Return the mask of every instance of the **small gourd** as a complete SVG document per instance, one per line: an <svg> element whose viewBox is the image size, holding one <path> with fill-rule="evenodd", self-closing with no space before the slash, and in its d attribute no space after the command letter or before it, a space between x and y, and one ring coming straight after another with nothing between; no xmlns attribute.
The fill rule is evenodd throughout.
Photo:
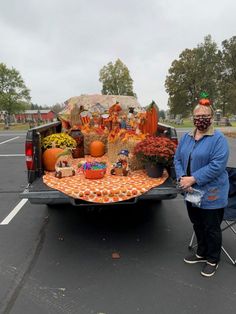
<svg viewBox="0 0 236 314"><path fill-rule="evenodd" d="M93 157L100 157L104 155L105 153L105 146L103 142L98 140L96 140L91 142L89 147L90 155Z"/></svg>
<svg viewBox="0 0 236 314"><path fill-rule="evenodd" d="M49 148L45 150L42 156L43 166L44 164L44 169L48 171L55 171L55 165L59 154L61 154L64 150L65 149L57 148Z"/></svg>

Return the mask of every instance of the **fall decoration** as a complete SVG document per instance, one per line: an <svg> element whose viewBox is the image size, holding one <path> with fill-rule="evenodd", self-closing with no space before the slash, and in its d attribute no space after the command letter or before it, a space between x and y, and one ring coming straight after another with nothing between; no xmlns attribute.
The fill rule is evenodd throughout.
<svg viewBox="0 0 236 314"><path fill-rule="evenodd" d="M99 162L96 161L92 162L85 162L82 166L84 172L85 178L90 179L98 179L103 178L106 172L106 163L102 162Z"/></svg>
<svg viewBox="0 0 236 314"><path fill-rule="evenodd" d="M84 157L84 136L80 129L72 129L70 132L70 136L75 140L77 145L76 146L72 151L73 158L80 158Z"/></svg>
<svg viewBox="0 0 236 314"><path fill-rule="evenodd" d="M153 188L163 183L168 177L167 171L164 171L162 177L155 179L148 177L146 173L142 170L141 170L131 172L131 174L127 176L111 176L109 173L101 179L95 180L90 180L85 178L84 171L77 171L75 176L72 176L68 178L60 179L56 178L54 173L47 172L43 177L43 182L50 187L59 191L75 199L81 199L93 203L102 203L100 204L124 201L139 196ZM105 162L107 165L107 172L110 167L110 161L106 156L94 158L89 156L89 161ZM76 169L78 164L78 160L72 160L72 166ZM84 158L82 161L84 163Z"/></svg>
<svg viewBox="0 0 236 314"><path fill-rule="evenodd" d="M140 132L145 134L146 132L146 121L147 117L146 116L146 111L140 111L142 112L138 112L137 116L139 124L138 122L138 125Z"/></svg>
<svg viewBox="0 0 236 314"><path fill-rule="evenodd" d="M63 152L58 154L57 157L55 168L56 172L55 173L55 177L60 178L74 176L75 174L75 170L72 166L72 155L70 150L64 150Z"/></svg>
<svg viewBox="0 0 236 314"><path fill-rule="evenodd" d="M118 154L121 150L126 149L130 152L132 152L136 144L142 140L146 138L146 135L142 133L138 134L133 130L119 129L117 129L110 132L108 138L107 152L110 162L113 163L116 161L117 157ZM131 154L129 160L129 166L131 170L135 170L143 168L143 166L142 162L138 160L135 156Z"/></svg>
<svg viewBox="0 0 236 314"><path fill-rule="evenodd" d="M139 159L143 162L146 163L146 162L150 162L154 164L158 163L162 164L166 166L170 165L172 163L174 154L176 149L176 145L173 141L166 137L160 137L148 136L146 139L138 143L135 147L133 153Z"/></svg>
<svg viewBox="0 0 236 314"><path fill-rule="evenodd" d="M98 140L91 142L90 145L89 149L90 151L90 155L93 157L100 157L104 155L105 151L105 146L103 142Z"/></svg>
<svg viewBox="0 0 236 314"><path fill-rule="evenodd" d="M129 173L129 151L125 149L123 149L118 153L118 157L116 162L112 165L111 173L112 175L116 175L127 176Z"/></svg>
<svg viewBox="0 0 236 314"><path fill-rule="evenodd" d="M143 130L146 134L147 133L152 136L156 136L155 135L157 131L158 123L158 108L155 102L153 100L152 102L146 109L146 119L145 126L143 126Z"/></svg>
<svg viewBox="0 0 236 314"><path fill-rule="evenodd" d="M206 106L210 106L210 100L207 98L209 97L208 93L204 92L201 92L200 95L199 104L202 105Z"/></svg>
<svg viewBox="0 0 236 314"><path fill-rule="evenodd" d="M100 141L104 143L105 147L105 152L106 150L107 140L108 136L105 132L102 134L99 133L95 131L88 132L84 132L83 130L84 140L84 151L85 155L91 154L90 153L90 144L94 141Z"/></svg>
<svg viewBox="0 0 236 314"><path fill-rule="evenodd" d="M55 171L55 166L57 159L62 152L63 154L64 150L61 148L48 148L43 152L42 159L44 167L45 170L50 171Z"/></svg>
<svg viewBox="0 0 236 314"><path fill-rule="evenodd" d="M77 144L75 140L72 137L65 133L57 133L46 136L42 141L42 145L43 149L52 148L52 147L63 148L75 148Z"/></svg>
<svg viewBox="0 0 236 314"><path fill-rule="evenodd" d="M119 139L114 142L108 142L108 148L107 155L111 163L115 163L117 159L118 152L124 149L128 149L131 153L138 142L139 144L140 140L141 139L138 140L134 138L130 138L125 141L125 142ZM131 170L135 170L142 169L143 167L143 163L139 160L138 160L136 156L132 154L130 154L129 163L129 167Z"/></svg>
<svg viewBox="0 0 236 314"><path fill-rule="evenodd" d="M116 101L116 103L112 105L109 109L109 113L111 116L114 112L118 112L117 113L121 111L122 111L122 109L118 101Z"/></svg>
<svg viewBox="0 0 236 314"><path fill-rule="evenodd" d="M138 141L145 139L146 135L141 133L136 133L135 130L129 130L116 128L109 133L108 138L108 142L113 143L111 142L115 142L119 140L123 142L124 143L128 142L131 139Z"/></svg>
<svg viewBox="0 0 236 314"><path fill-rule="evenodd" d="M70 172L71 173L72 173L71 175L75 175L75 171L71 171L74 170L73 167L71 167L73 158L72 157L72 153L71 149L65 149L65 150L57 155L57 158L55 167L56 173L59 169L60 172L61 170L62 175L61 177L70 176ZM68 168L72 168L71 169L70 171ZM57 175L55 173L55 175L56 177ZM59 177L61 176L58 176Z"/></svg>

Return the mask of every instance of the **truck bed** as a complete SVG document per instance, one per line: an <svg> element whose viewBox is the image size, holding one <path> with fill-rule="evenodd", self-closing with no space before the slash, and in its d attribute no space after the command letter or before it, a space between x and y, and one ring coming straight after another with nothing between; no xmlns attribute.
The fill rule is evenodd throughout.
<svg viewBox="0 0 236 314"><path fill-rule="evenodd" d="M27 177L28 175L28 185L20 195L21 198L27 198L31 204L45 204L49 205L66 203L76 206L101 205L101 203L94 203L70 197L59 191L49 187L43 183L43 177L44 171L42 161L42 152L41 139L46 136L53 133L61 133L61 122L57 121L41 126L36 127L28 131L26 137L26 146L30 145L31 148L29 157L26 153L26 160L32 160L33 164L32 168L28 168ZM175 186L175 182L172 178L176 175L172 173L173 165L170 170L170 177L162 184L137 197L116 203L102 203L102 205L121 204L130 204L135 203L139 200L162 200L175 198L177 195L177 190ZM159 131L173 140L177 140L176 130L170 126L159 124Z"/></svg>
<svg viewBox="0 0 236 314"><path fill-rule="evenodd" d="M46 204L50 205L67 203L76 206L82 205L86 206L91 205L102 205L99 203L93 203L84 201L80 199L76 199L72 198L57 190L51 188L44 184L42 177L39 177L31 184L20 194L21 198L28 198L31 204ZM126 201L115 203L118 204L124 204L124 203L128 204L135 203L139 200L154 200L171 199L177 197L177 190L174 183L173 179L169 177L165 182L157 187L153 188L144 194L138 197L136 197ZM104 205L110 205L108 204L101 204Z"/></svg>

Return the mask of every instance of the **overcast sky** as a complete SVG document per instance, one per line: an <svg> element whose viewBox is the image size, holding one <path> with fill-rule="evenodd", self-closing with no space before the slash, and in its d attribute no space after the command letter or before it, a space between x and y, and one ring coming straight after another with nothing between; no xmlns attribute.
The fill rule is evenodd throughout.
<svg viewBox="0 0 236 314"><path fill-rule="evenodd" d="M213 39L220 47L222 41L236 35L236 0L147 0L143 1L135 0L17 0L0 0L0 63L5 63L9 68L13 67L20 72L27 86L31 91L32 102L41 105L52 105L63 102L70 97L82 94L89 94L100 93L102 87L99 81L99 71L104 65L119 58L126 64L134 81L134 89L141 105L147 105L153 98L161 109L167 109L168 96L165 91L164 84L166 76L173 60L178 58L179 54L186 48L192 48L203 42L206 35L211 34Z"/></svg>

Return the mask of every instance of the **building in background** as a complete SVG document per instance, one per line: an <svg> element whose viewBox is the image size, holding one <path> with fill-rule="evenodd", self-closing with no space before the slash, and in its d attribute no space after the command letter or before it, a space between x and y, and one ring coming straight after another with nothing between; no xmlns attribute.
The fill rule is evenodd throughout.
<svg viewBox="0 0 236 314"><path fill-rule="evenodd" d="M35 110L25 110L24 112L16 114L15 115L16 122L21 123L31 122L38 123L36 122L46 123L55 121L56 117L57 119L57 115L53 110L49 109L37 109Z"/></svg>

